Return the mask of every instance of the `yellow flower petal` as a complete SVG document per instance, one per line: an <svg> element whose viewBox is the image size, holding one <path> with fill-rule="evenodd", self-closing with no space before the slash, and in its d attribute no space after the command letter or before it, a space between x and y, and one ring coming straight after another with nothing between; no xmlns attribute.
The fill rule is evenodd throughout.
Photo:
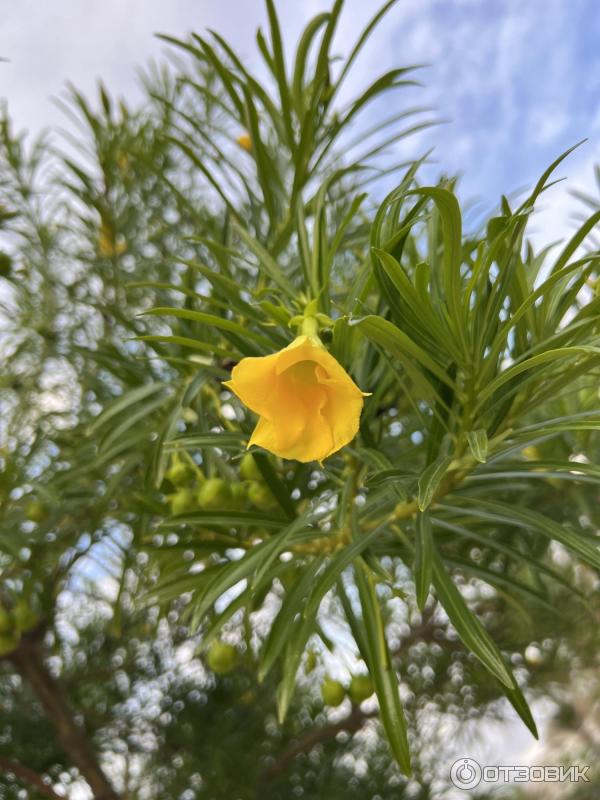
<svg viewBox="0 0 600 800"><path fill-rule="evenodd" d="M267 411L269 407L269 398L276 376L275 369L279 353L264 357L248 357L243 359L232 369L231 380L222 383L237 395L242 402L252 410L259 414Z"/></svg>
<svg viewBox="0 0 600 800"><path fill-rule="evenodd" d="M224 383L249 408L259 414L260 418L249 443L259 445L281 457L306 462L315 460L320 461L337 451L352 440L358 431L360 414L363 406L363 393L333 356L314 338L300 336L286 348L270 356L245 358L233 369L231 380Z"/></svg>

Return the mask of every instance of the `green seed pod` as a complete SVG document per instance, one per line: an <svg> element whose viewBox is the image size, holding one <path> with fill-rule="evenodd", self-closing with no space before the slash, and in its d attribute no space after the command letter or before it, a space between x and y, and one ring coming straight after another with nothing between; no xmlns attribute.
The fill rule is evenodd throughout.
<svg viewBox="0 0 600 800"><path fill-rule="evenodd" d="M192 510L195 508L195 499L194 492L189 489L180 489L177 493L170 495L168 499L172 514L182 514Z"/></svg>
<svg viewBox="0 0 600 800"><path fill-rule="evenodd" d="M165 476L175 487L180 487L190 483L194 477L193 470L190 465L184 462L177 452L172 457L169 469L165 472Z"/></svg>
<svg viewBox="0 0 600 800"><path fill-rule="evenodd" d="M261 510L268 510L274 508L277 504L276 500L268 487L264 482L256 481L250 481L248 485L247 494L249 499L252 504Z"/></svg>
<svg viewBox="0 0 600 800"><path fill-rule="evenodd" d="M229 507L231 500L231 494L228 483L220 478L210 478L201 485L197 493L197 502L200 507L206 509L220 509Z"/></svg>
<svg viewBox="0 0 600 800"><path fill-rule="evenodd" d="M47 515L47 510L41 502L37 500L30 500L25 507L25 515L28 520L38 524L44 521Z"/></svg>
<svg viewBox="0 0 600 800"><path fill-rule="evenodd" d="M246 480L255 480L262 481L263 477L261 472L258 467L254 458L251 453L246 453L240 463L239 471L242 478Z"/></svg>
<svg viewBox="0 0 600 800"><path fill-rule="evenodd" d="M9 632L13 629L13 620L11 614L2 606L0 606L0 635Z"/></svg>
<svg viewBox="0 0 600 800"><path fill-rule="evenodd" d="M230 501L230 507L234 510L244 510L247 504L247 495L246 488L242 482L234 482L229 485L231 498Z"/></svg>
<svg viewBox="0 0 600 800"><path fill-rule="evenodd" d="M209 667L214 673L219 675L229 673L237 666L239 659L239 655L237 649L232 645L219 641L215 641L210 647L207 657L207 663Z"/></svg>
<svg viewBox="0 0 600 800"><path fill-rule="evenodd" d="M20 638L20 634L16 632L6 633L0 634L0 657L7 655L16 649L19 643Z"/></svg>
<svg viewBox="0 0 600 800"><path fill-rule="evenodd" d="M190 476L186 465L179 463L178 464L174 464L166 471L165 476L175 487L183 486L187 483Z"/></svg>
<svg viewBox="0 0 600 800"><path fill-rule="evenodd" d="M323 701L327 706L335 707L339 706L344 700L346 693L344 686L338 681L330 678L325 678L321 687L321 692Z"/></svg>
<svg viewBox="0 0 600 800"><path fill-rule="evenodd" d="M361 703L372 695L374 691L373 683L369 675L362 674L353 676L349 688L349 696L353 703L357 705Z"/></svg>

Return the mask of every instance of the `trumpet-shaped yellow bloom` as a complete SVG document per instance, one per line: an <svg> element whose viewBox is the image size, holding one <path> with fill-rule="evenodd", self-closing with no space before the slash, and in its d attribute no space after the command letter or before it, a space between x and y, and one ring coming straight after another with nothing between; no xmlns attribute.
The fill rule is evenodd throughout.
<svg viewBox="0 0 600 800"><path fill-rule="evenodd" d="M230 381L224 383L243 403L260 417L249 443L259 445L279 456L304 462L321 461L353 440L358 430L364 394L337 361L323 346L318 338L302 335L281 351L265 357L246 357L234 367Z"/></svg>

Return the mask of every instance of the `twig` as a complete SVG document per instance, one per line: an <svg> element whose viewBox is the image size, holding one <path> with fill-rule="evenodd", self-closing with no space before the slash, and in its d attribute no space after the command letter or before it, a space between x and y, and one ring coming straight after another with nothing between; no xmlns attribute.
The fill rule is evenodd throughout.
<svg viewBox="0 0 600 800"><path fill-rule="evenodd" d="M28 681L56 730L59 743L90 786L95 800L121 800L118 794L114 791L102 769L84 728L76 722L60 684L48 670L45 663L42 639L43 631L37 629L23 635L18 647L7 657L13 662L23 678Z"/></svg>
<svg viewBox="0 0 600 800"><path fill-rule="evenodd" d="M336 723L314 729L308 732L284 751L271 766L266 769L263 775L263 780L270 780L285 771L298 754L311 751L316 745L335 738L342 731L354 733L361 729L366 720L377 715L377 712L364 712L356 705L347 717Z"/></svg>

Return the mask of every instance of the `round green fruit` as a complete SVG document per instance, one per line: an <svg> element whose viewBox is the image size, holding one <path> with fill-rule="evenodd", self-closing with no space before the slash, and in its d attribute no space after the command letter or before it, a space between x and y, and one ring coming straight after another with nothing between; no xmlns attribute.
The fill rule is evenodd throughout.
<svg viewBox="0 0 600 800"><path fill-rule="evenodd" d="M220 675L229 673L237 666L239 659L239 655L237 650L234 646L224 642L216 641L211 646L207 655L207 663L210 669L216 674Z"/></svg>
<svg viewBox="0 0 600 800"><path fill-rule="evenodd" d="M179 487L184 486L190 481L192 476L190 468L185 464L180 461L172 463L168 470L165 472L165 476L174 486Z"/></svg>
<svg viewBox="0 0 600 800"><path fill-rule="evenodd" d="M47 513L45 507L39 500L30 500L25 507L25 515L28 520L39 524L45 520Z"/></svg>
<svg viewBox="0 0 600 800"><path fill-rule="evenodd" d="M370 676L362 674L353 676L349 688L349 696L353 703L358 705L371 696L374 692L374 688Z"/></svg>
<svg viewBox="0 0 600 800"><path fill-rule="evenodd" d="M176 515L185 513L194 509L195 507L195 501L194 492L189 489L181 489L176 493L169 496L169 503L172 514Z"/></svg>
<svg viewBox="0 0 600 800"><path fill-rule="evenodd" d="M231 500L231 495L229 485L222 478L210 478L203 483L197 493L197 501L201 508L208 509L220 509L228 507Z"/></svg>
<svg viewBox="0 0 600 800"><path fill-rule="evenodd" d="M262 480L263 478L262 474L258 467L254 458L251 453L246 453L240 463L239 473L242 478L246 480Z"/></svg>
<svg viewBox="0 0 600 800"><path fill-rule="evenodd" d="M248 484L247 495L249 500L254 506L261 510L267 510L271 509L277 505L276 501L267 485L263 482L259 481L252 481Z"/></svg>
<svg viewBox="0 0 600 800"><path fill-rule="evenodd" d="M230 507L234 510L242 510L246 507L247 501L247 495L246 488L242 482L234 482L229 485L230 491Z"/></svg>
<svg viewBox="0 0 600 800"><path fill-rule="evenodd" d="M325 678L321 687L321 692L323 701L327 706L335 707L339 706L345 698L346 692L344 686L339 681L328 678Z"/></svg>

